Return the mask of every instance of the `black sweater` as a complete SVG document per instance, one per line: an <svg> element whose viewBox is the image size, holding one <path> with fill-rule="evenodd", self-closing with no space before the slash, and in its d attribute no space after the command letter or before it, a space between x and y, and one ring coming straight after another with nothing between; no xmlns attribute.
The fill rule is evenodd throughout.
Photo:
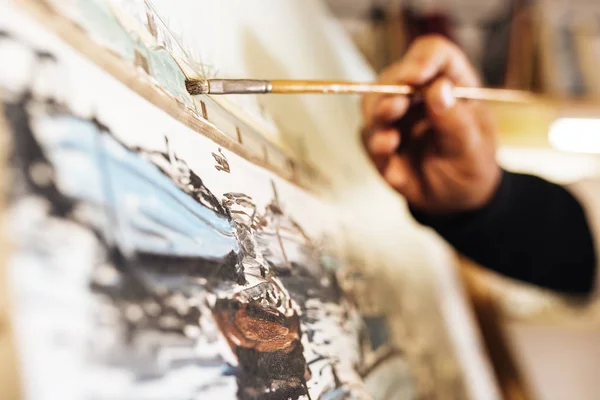
<svg viewBox="0 0 600 400"><path fill-rule="evenodd" d="M558 291L573 294L589 294L594 286L596 270L596 256L590 230L582 206L566 189L537 177L504 171L499 188L489 203L481 209L442 217L427 215L411 207L411 212L417 221L434 229L461 253L482 265L506 276Z"/></svg>

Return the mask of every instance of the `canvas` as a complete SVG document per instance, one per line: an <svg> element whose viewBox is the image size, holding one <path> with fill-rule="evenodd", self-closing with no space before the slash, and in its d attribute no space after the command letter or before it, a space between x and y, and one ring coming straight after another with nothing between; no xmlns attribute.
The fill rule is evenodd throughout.
<svg viewBox="0 0 600 400"><path fill-rule="evenodd" d="M23 385L27 398L38 399L201 399L224 398L255 399L420 398L467 399L467 380L439 309L411 296L419 287L404 284L405 276L389 274L389 259L348 224L340 202L318 191L330 176L312 162L278 144L279 128L257 99L229 101L191 97L182 89L186 76L201 73L197 59L177 40L169 41L159 28L157 11L150 2L82 2L23 2L24 6L10 5L0 18L0 58L11 61L0 66L0 85L8 135L12 141L10 162L9 231L15 246L8 263L15 302L14 318Z"/></svg>

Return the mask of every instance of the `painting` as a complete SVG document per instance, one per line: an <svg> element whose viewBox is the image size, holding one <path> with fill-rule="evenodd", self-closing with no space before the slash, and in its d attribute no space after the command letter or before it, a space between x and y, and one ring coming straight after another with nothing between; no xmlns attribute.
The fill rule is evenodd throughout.
<svg viewBox="0 0 600 400"><path fill-rule="evenodd" d="M338 258L328 252L326 232L307 231L287 210L294 203L313 203L309 217L327 228L328 208L292 186L254 167L173 121L139 126L101 112L82 114L71 106L69 83L58 55L48 48L36 47L16 33L4 30L0 52L7 57L26 57L30 62L22 86L15 90L3 81L5 114L12 137L13 188L10 196L12 226L17 236L12 265L19 303L20 325L39 328L24 337L26 377L38 382L31 389L44 388L43 381L68 373L55 363L64 359L65 368L83 367L79 374L89 374L79 386L57 389L62 398L120 398L259 398L338 397L348 393L368 395L361 374L368 374L370 365L363 361L362 342L376 349L386 344L384 320L363 321L355 305L343 295L336 277L343 269ZM124 87L116 86L109 96L122 99L127 119L133 108L140 109L140 99L123 100ZM110 77L96 72L85 79L94 79L94 86L111 87ZM169 119L158 110L145 105L138 115L153 115L152 119ZM34 345L41 336L59 341L55 348L47 349ZM86 351L74 365L66 365L82 346Z"/></svg>
<svg viewBox="0 0 600 400"><path fill-rule="evenodd" d="M439 311L414 298L408 287L380 271L388 261L358 240L342 219L336 204L318 193L319 172L277 145L269 130L274 127L268 113L251 99L228 105L204 96L194 99L183 90L186 78L202 72L207 60L182 44L151 1L92 1L86 2L25 2L7 7L0 17L0 59L12 61L0 66L0 97L9 145L8 233L14 245L8 261L9 281L14 297L14 324L24 396L33 399L422 399L468 399L465 377L447 336L437 327L444 325Z"/></svg>

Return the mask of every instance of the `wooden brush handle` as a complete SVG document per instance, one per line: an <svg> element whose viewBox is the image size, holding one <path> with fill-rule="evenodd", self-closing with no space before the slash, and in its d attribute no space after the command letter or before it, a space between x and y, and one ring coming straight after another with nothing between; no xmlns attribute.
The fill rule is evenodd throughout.
<svg viewBox="0 0 600 400"><path fill-rule="evenodd" d="M269 93L286 94L316 93L321 94L362 94L373 93L391 95L419 96L421 90L412 86L399 84L385 84L347 81L305 80L271 80L239 79L188 79L185 86L191 95L210 94L265 94ZM525 103L540 102L542 98L529 92L504 89L494 89L475 87L454 87L453 92L456 98L482 100L500 102Z"/></svg>
<svg viewBox="0 0 600 400"><path fill-rule="evenodd" d="M341 81L285 80L271 80L272 88L270 93L300 93L343 94L357 94L374 93L398 95L410 95L416 92L413 87L406 85L379 84Z"/></svg>
<svg viewBox="0 0 600 400"><path fill-rule="evenodd" d="M272 80L270 93L278 93L282 94L297 93L345 94L360 94L373 93L395 95L412 95L419 94L419 89L412 86L399 84L385 84L339 81L290 80ZM454 87L453 92L456 98L505 102L530 103L539 100L538 96L529 92L505 89L493 89L477 87Z"/></svg>

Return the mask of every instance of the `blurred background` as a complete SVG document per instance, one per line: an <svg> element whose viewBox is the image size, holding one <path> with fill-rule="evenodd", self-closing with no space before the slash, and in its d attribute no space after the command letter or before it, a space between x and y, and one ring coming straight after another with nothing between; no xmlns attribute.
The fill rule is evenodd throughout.
<svg viewBox="0 0 600 400"><path fill-rule="evenodd" d="M600 177L600 0L328 0L331 11L347 31L372 67L378 72L400 58L412 41L420 35L433 33L445 36L460 46L477 68L486 86L530 90L547 96L548 101L527 105L491 104L499 129L500 161L506 169L537 174L556 182L567 183L582 179ZM502 322L518 372L524 379L533 397L543 399L599 399L600 395L600 329L597 306L580 307L573 303L497 277L489 279L497 303L501 305Z"/></svg>
<svg viewBox="0 0 600 400"><path fill-rule="evenodd" d="M441 34L458 44L468 55L477 68L486 86L528 90L546 94L554 101L550 104L533 104L528 107L497 105L493 109L500 127L501 161L510 169L539 173L555 181L565 182L600 175L600 159L594 155L600 153L600 136L584 135L580 123L575 129L572 119L600 117L600 3L596 0L362 0L328 0L332 12L348 32L373 68L378 71L398 59L417 36L430 33ZM593 122L587 120L583 128L600 132Z"/></svg>

